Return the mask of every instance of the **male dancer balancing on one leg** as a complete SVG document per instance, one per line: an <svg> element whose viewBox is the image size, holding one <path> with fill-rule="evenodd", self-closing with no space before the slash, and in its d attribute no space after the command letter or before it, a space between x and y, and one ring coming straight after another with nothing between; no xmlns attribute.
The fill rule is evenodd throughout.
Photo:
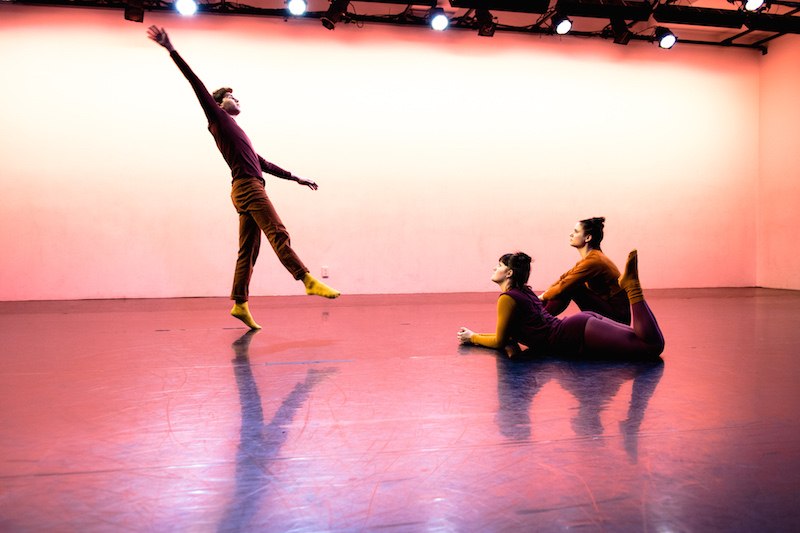
<svg viewBox="0 0 800 533"><path fill-rule="evenodd" d="M231 315L239 319L252 329L261 329L250 314L248 306L249 284L260 245L260 231L264 232L278 257L287 270L297 279L303 281L307 293L334 299L341 294L317 280L312 276L291 247L289 234L266 194L262 172L266 172L280 178L294 181L315 190L319 187L314 181L297 176L265 160L255 152L248 137L233 118L240 113L240 104L232 95L232 88L221 88L212 95L175 50L164 28L152 26L148 30L148 37L168 50L171 56L194 90L209 122L208 128L214 138L219 149L232 171L232 200L239 214L239 249L231 297L235 301Z"/></svg>

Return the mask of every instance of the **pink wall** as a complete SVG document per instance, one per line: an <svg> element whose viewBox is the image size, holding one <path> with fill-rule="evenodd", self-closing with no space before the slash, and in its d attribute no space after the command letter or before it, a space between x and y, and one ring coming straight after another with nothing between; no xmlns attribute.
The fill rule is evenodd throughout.
<svg viewBox="0 0 800 533"><path fill-rule="evenodd" d="M230 84L244 106L239 121L263 156L283 167L319 181L319 192L269 177L268 191L291 234L295 248L314 273L329 265L332 285L346 293L494 291L489 274L500 253L521 248L537 259L531 285L542 289L578 260L566 237L577 219L601 214L608 218L605 251L620 263L632 246L640 249L642 277L646 287L753 286L756 280L759 102L759 91L770 91L764 56L752 51L680 46L668 52L643 42L621 46L608 42L498 34L487 39L468 32L342 26L331 32L314 22L147 14L145 25L124 21L121 12L0 6L0 67L9 96L2 120L0 194L0 300L142 297L227 296L236 252L236 215L229 199L229 171L216 150L194 94L165 51L144 37L148 23L166 26L178 50L211 89ZM301 287L284 271L270 251L264 249L252 283L252 294L301 294ZM769 285L781 285L789 276L775 268Z"/></svg>
<svg viewBox="0 0 800 533"><path fill-rule="evenodd" d="M786 36L778 39L762 62L761 75L761 129L758 210L758 241L757 284L764 287L800 289L800 259L794 249L798 240L798 209L800 205L800 150L798 146L798 126L800 119L800 36Z"/></svg>

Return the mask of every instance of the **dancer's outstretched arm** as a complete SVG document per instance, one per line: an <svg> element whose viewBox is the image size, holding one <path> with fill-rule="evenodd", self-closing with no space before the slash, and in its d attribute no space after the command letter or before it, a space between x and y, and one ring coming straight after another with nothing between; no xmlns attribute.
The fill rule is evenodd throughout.
<svg viewBox="0 0 800 533"><path fill-rule="evenodd" d="M482 334L476 333L464 327L461 328L457 334L459 341L463 344L474 344L499 350L505 349L507 354L510 356L520 352L518 344L510 339L509 332L510 325L516 303L512 297L504 294L499 297L497 307L497 328L495 334Z"/></svg>
<svg viewBox="0 0 800 533"><path fill-rule="evenodd" d="M313 190L319 189L317 183L310 179L299 176L293 174L291 179L301 185L304 185L308 187Z"/></svg>
<svg viewBox="0 0 800 533"><path fill-rule="evenodd" d="M165 48L170 52L176 51L173 46L172 46L167 33L163 28L159 28L153 25L148 28L147 32L149 38Z"/></svg>
<svg viewBox="0 0 800 533"><path fill-rule="evenodd" d="M171 57L192 87L208 120L209 124L219 122L218 114L226 114L216 102L203 83L196 75L175 49L171 43L167 33L164 29L156 26L151 26L147 32L149 38L165 48L169 51Z"/></svg>
<svg viewBox="0 0 800 533"><path fill-rule="evenodd" d="M318 190L318 185L313 180L301 177L289 172L266 160L261 156L257 154L262 171L282 179L294 181L301 185L307 186L313 190Z"/></svg>

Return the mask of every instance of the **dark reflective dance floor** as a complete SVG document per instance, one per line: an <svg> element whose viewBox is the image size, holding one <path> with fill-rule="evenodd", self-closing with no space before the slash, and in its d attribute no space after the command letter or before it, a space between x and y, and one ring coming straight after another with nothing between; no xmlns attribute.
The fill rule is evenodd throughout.
<svg viewBox="0 0 800 533"><path fill-rule="evenodd" d="M231 303L223 299L194 299L0 303L0 531L628 531L633 532L800 531L800 292L754 289L645 291L668 342L661 364L610 363L543 359L514 363L480 347L458 347L457 329L494 330L496 294L373 296L253 298L250 308L264 330L252 334L227 314Z"/></svg>

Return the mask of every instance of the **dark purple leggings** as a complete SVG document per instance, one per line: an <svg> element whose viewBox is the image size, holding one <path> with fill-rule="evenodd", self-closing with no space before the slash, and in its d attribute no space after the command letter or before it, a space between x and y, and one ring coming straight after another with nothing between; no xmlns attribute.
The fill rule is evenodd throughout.
<svg viewBox="0 0 800 533"><path fill-rule="evenodd" d="M550 345L554 352L560 355L567 356L576 355L582 352L584 341L585 330L586 324L592 315L591 313L582 312L561 319L560 325L550 340Z"/></svg>

